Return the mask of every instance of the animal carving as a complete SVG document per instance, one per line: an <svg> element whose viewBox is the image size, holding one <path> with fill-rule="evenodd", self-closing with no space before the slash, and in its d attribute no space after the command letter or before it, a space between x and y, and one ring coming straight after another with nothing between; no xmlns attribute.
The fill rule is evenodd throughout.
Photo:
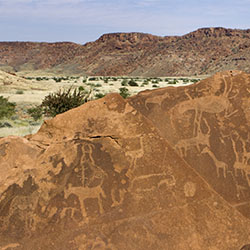
<svg viewBox="0 0 250 250"><path fill-rule="evenodd" d="M208 130L206 134L203 133L201 129L201 123L198 124L198 127L197 134L195 137L184 139L179 140L177 144L176 143L175 148L183 158L187 156L187 151L193 148L194 147L199 152L201 152L202 148L202 147L207 146L205 147L210 147L210 143L209 141L211 129L206 120L204 118L204 121L206 125Z"/></svg>
<svg viewBox="0 0 250 250"><path fill-rule="evenodd" d="M235 140L232 137L231 139L236 159L233 166L235 172L235 176L239 175L238 174L239 171L243 177L244 175L246 179L249 187L250 187L250 176L249 178L250 172L250 165L248 165L249 155L250 152L247 152L246 147L246 142L245 144L244 140L240 139L239 135L237 135L238 139L240 140L242 144L243 151L242 153L238 152Z"/></svg>
<svg viewBox="0 0 250 250"><path fill-rule="evenodd" d="M229 84L223 76L224 82L224 90L222 94L218 96L214 95L205 96L193 99L188 92L188 88L184 90L188 98L188 100L182 102L174 109L177 109L177 114L181 117L185 112L194 110L195 112L194 125L193 133L195 137L195 135L197 131L197 127L198 127L201 121L203 111L212 114L217 114L221 112L225 111L225 117L227 118L231 116L237 112L237 110L235 111L230 111L231 103L230 104L230 99L234 98L238 93L237 93L232 96L230 96L230 94L232 90L233 85L230 79Z"/></svg>
<svg viewBox="0 0 250 250"><path fill-rule="evenodd" d="M96 198L98 202L100 214L104 213L104 211L102 203L102 199L106 197L106 196L102 188L102 182L100 185L93 187L82 187L84 186L74 187L70 186L64 191L65 197L66 200L72 194L77 196L79 200L83 217L87 217L87 212L85 208L84 201L85 199L90 198Z"/></svg>
<svg viewBox="0 0 250 250"><path fill-rule="evenodd" d="M218 178L220 175L220 169L222 169L223 173L223 177L226 178L226 174L228 170L228 166L225 162L218 160L212 151L207 147L205 147L202 151L201 153L203 154L206 153L211 157L214 163L216 168L217 176Z"/></svg>

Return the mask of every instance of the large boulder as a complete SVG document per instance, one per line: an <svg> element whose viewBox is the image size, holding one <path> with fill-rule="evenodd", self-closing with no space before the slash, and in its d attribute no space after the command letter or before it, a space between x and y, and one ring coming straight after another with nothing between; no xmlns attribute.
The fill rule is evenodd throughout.
<svg viewBox="0 0 250 250"><path fill-rule="evenodd" d="M217 194L200 174L177 154L153 123L143 115L127 101L117 94L110 94L104 98L87 103L45 122L37 134L20 138L14 136L0 139L0 249L151 249L239 249L250 242L250 222L234 206ZM210 159L204 152L203 157ZM218 182L225 179L217 178ZM219 169L219 175L223 175Z"/></svg>

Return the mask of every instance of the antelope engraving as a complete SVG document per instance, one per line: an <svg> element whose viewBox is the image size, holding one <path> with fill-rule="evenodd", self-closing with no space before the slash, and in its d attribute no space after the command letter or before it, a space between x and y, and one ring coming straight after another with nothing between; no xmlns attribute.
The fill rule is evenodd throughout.
<svg viewBox="0 0 250 250"><path fill-rule="evenodd" d="M197 136L190 138L186 139L182 139L178 141L178 142L175 146L175 148L183 158L187 156L187 151L193 148L194 147L196 148L198 152L201 152L202 148L202 146L210 147L210 141L209 143L210 134L211 130L206 120L204 118L204 121L208 130L206 134L203 133L201 129L201 123L198 124L197 132Z"/></svg>
<svg viewBox="0 0 250 250"><path fill-rule="evenodd" d="M77 187L71 187L73 186L69 185L68 189L64 191L65 197L66 200L71 194L73 194L77 196L79 200L82 213L83 218L84 217L87 217L87 212L85 208L84 201L85 199L90 198L95 198L98 200L99 210L101 215L102 213L103 215L104 211L102 203L102 198L106 198L106 196L102 188L102 181L99 186L93 187L81 187L83 186Z"/></svg>

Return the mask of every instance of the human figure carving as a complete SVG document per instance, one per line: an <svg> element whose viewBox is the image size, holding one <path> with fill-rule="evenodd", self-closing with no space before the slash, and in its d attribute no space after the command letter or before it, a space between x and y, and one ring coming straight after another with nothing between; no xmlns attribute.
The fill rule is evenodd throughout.
<svg viewBox="0 0 250 250"><path fill-rule="evenodd" d="M205 147L202 151L201 153L207 153L213 160L216 167L217 177L219 177L219 170L222 169L224 178L226 178L226 174L228 169L228 165L224 162L217 159L212 151L207 147Z"/></svg>

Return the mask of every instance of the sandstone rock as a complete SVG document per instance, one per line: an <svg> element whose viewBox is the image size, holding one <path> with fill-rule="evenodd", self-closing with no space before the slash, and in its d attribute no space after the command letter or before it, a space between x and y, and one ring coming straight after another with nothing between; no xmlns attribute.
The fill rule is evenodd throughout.
<svg viewBox="0 0 250 250"><path fill-rule="evenodd" d="M250 219L250 108L250 75L242 72L234 71L227 71L215 75L196 84L184 87L159 89L151 92L142 92L136 96L132 97L129 101L131 105L149 119L158 128L159 132L175 149L184 160L208 182L210 186L234 207L246 217Z"/></svg>
<svg viewBox="0 0 250 250"><path fill-rule="evenodd" d="M250 241L250 223L241 213L214 191L204 178L181 158L163 137L153 122L132 106L142 101L140 96L127 102L117 94L111 94L101 99L87 103L45 122L37 134L28 136L26 138L10 137L0 139L0 248L5 249L142 249L239 249ZM155 105L153 101L142 107L149 108ZM156 100L160 96L154 91Z"/></svg>

